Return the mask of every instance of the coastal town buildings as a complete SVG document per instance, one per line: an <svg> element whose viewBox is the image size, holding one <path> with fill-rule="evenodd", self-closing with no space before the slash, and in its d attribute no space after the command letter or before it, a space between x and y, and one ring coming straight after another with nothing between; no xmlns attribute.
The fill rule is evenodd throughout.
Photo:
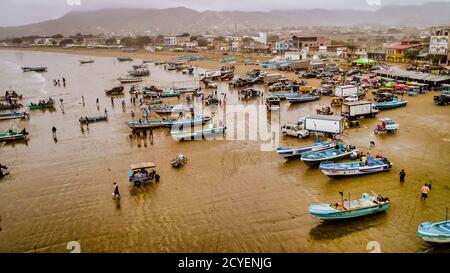
<svg viewBox="0 0 450 273"><path fill-rule="evenodd" d="M449 50L450 44L450 26L446 26L448 27L434 27L431 29L431 33L429 49L429 54L433 55L442 56L443 56L447 65L449 65L450 63L450 54Z"/></svg>

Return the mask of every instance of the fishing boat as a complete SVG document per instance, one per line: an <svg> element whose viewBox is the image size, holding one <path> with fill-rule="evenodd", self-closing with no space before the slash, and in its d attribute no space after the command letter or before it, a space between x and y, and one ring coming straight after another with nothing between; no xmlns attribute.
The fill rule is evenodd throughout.
<svg viewBox="0 0 450 273"><path fill-rule="evenodd" d="M19 119L29 118L29 114L28 113L24 111L25 112L17 112L13 111L15 112L5 113L0 113L0 120L5 120L16 119L21 118Z"/></svg>
<svg viewBox="0 0 450 273"><path fill-rule="evenodd" d="M90 59L91 60L79 60L80 64L85 64L94 63L94 60Z"/></svg>
<svg viewBox="0 0 450 273"><path fill-rule="evenodd" d="M155 62L152 60L142 60L142 62L143 64Z"/></svg>
<svg viewBox="0 0 450 273"><path fill-rule="evenodd" d="M150 108L150 109L154 111L158 114L168 114L184 112L191 112L195 109L194 108L193 106L182 104L184 105L172 105L154 106Z"/></svg>
<svg viewBox="0 0 450 273"><path fill-rule="evenodd" d="M322 162L320 165L320 170L326 175L331 178L336 178L350 176L371 174L390 170L392 166L391 162L385 158L373 158L369 156L366 164L360 164L363 162L358 161L343 163L335 163L330 161Z"/></svg>
<svg viewBox="0 0 450 273"><path fill-rule="evenodd" d="M340 204L336 203L334 204L325 204L311 205L308 209L309 213L313 216L320 219L325 220L342 219L346 219L364 216L385 211L390 208L390 200L387 198L377 194L371 195L367 193L363 193L361 198L356 200L350 200L346 201L342 200ZM341 195L343 199L343 194L341 191Z"/></svg>
<svg viewBox="0 0 450 273"><path fill-rule="evenodd" d="M178 128L190 126L199 125L205 124L211 120L211 117L207 116L196 116L193 118L182 118L178 120L168 119L163 119L163 125L167 127Z"/></svg>
<svg viewBox="0 0 450 273"><path fill-rule="evenodd" d="M386 109L391 109L406 106L408 102L406 100L394 98L390 101L384 101L375 103L375 106L379 109L381 110Z"/></svg>
<svg viewBox="0 0 450 273"><path fill-rule="evenodd" d="M108 118L107 114L99 116L95 116L87 117L89 116L84 117L80 117L79 120L80 123L85 124L90 123L94 123L100 121L107 121L108 119Z"/></svg>
<svg viewBox="0 0 450 273"><path fill-rule="evenodd" d="M24 105L17 103L0 103L0 110L9 110L21 108Z"/></svg>
<svg viewBox="0 0 450 273"><path fill-rule="evenodd" d="M116 59L120 62L131 61L133 61L133 59L129 57L119 57Z"/></svg>
<svg viewBox="0 0 450 273"><path fill-rule="evenodd" d="M187 140L200 140L204 138L207 138L219 135L224 135L225 133L226 127L223 126L215 127L216 126L205 129L195 131L191 130L185 131L175 130L171 131L171 134L172 138L178 141Z"/></svg>
<svg viewBox="0 0 450 273"><path fill-rule="evenodd" d="M443 243L447 244L450 243L450 220L448 220L448 207L446 210L446 220L441 222L432 223L428 222L421 223L418 227L417 235L427 242L434 243Z"/></svg>
<svg viewBox="0 0 450 273"><path fill-rule="evenodd" d="M150 75L150 71L146 69L139 69L141 70L135 69L137 70L132 70L128 71L128 74L133 77L141 77L148 76Z"/></svg>
<svg viewBox="0 0 450 273"><path fill-rule="evenodd" d="M0 101L14 101L21 100L23 96L22 95L15 92L16 91L11 91L10 90L6 91L4 96L0 96Z"/></svg>
<svg viewBox="0 0 450 273"><path fill-rule="evenodd" d="M45 72L47 71L47 67L23 67L21 68L23 72Z"/></svg>
<svg viewBox="0 0 450 273"><path fill-rule="evenodd" d="M173 90L168 90L170 91L164 91L160 93L159 92L160 97L175 97L179 96L179 93Z"/></svg>
<svg viewBox="0 0 450 273"><path fill-rule="evenodd" d="M339 143L336 141L331 141L329 142L320 142L309 145L304 146L292 147L281 147L277 148L276 152L281 156L287 159L290 159L301 158L302 154L310 152L326 150L327 149L334 148Z"/></svg>
<svg viewBox="0 0 450 273"><path fill-rule="evenodd" d="M269 92L268 95L270 97L276 97L280 99L281 100L283 100L288 99L286 98L292 94L289 92Z"/></svg>
<svg viewBox="0 0 450 273"><path fill-rule="evenodd" d="M0 141L7 141L22 140L27 138L28 132L24 129L21 131L17 131L9 130L9 131L4 133L0 133Z"/></svg>
<svg viewBox="0 0 450 273"><path fill-rule="evenodd" d="M132 65L132 68L135 70L146 68L147 68L147 64L146 66L143 62L143 64Z"/></svg>
<svg viewBox="0 0 450 273"><path fill-rule="evenodd" d="M164 126L163 121L163 119L145 120L140 120L142 119L138 120L128 121L126 124L132 129L145 129L162 127Z"/></svg>
<svg viewBox="0 0 450 273"><path fill-rule="evenodd" d="M47 101L43 100L42 100L38 103L37 104L33 103L29 104L28 107L30 110L43 109L50 109L55 107L55 101L53 99L49 98Z"/></svg>
<svg viewBox="0 0 450 273"><path fill-rule="evenodd" d="M119 86L115 87L111 88L113 89L105 90L106 95L122 95L124 90L124 87L122 86Z"/></svg>
<svg viewBox="0 0 450 273"><path fill-rule="evenodd" d="M143 80L142 78L136 77L132 77L126 78L120 77L116 79L122 84L131 83L142 82Z"/></svg>
<svg viewBox="0 0 450 273"><path fill-rule="evenodd" d="M357 148L351 145L346 145L341 143L334 147L335 148L330 148L325 150L305 153L302 154L301 159L303 162L310 166L314 166L318 165L322 162L327 161L336 161L347 157L358 152Z"/></svg>
<svg viewBox="0 0 450 273"><path fill-rule="evenodd" d="M312 101L319 100L320 98L320 96L318 95L290 95L285 99L290 103L300 103Z"/></svg>
<svg viewBox="0 0 450 273"><path fill-rule="evenodd" d="M163 100L159 99L160 100L145 100L143 104L143 106L157 105L162 104Z"/></svg>

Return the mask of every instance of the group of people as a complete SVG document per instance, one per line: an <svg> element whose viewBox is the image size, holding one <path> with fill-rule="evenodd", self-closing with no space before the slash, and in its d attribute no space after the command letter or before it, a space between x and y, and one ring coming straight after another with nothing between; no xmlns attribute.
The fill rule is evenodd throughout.
<svg viewBox="0 0 450 273"><path fill-rule="evenodd" d="M422 187L420 191L421 193L421 200L427 200L429 194L432 188L432 186L431 182L429 183L425 183ZM400 179L400 183L403 185L405 183L406 173L404 169L403 168L399 174Z"/></svg>
<svg viewBox="0 0 450 273"><path fill-rule="evenodd" d="M50 97L47 101L44 99L40 99L38 103L36 104L32 102L31 105L32 106L36 106L49 105L54 103L53 99L51 98Z"/></svg>
<svg viewBox="0 0 450 273"><path fill-rule="evenodd" d="M56 88L56 86L60 87L61 85L61 80L62 80L63 87L65 88L66 86L66 80L63 76L62 79L60 80L61 79L55 79L53 80L53 84Z"/></svg>

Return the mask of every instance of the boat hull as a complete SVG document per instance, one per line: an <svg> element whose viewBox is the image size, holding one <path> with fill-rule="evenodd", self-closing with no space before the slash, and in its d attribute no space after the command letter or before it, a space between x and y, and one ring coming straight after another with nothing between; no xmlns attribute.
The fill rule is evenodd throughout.
<svg viewBox="0 0 450 273"><path fill-rule="evenodd" d="M310 145L299 147L281 147L277 149L277 153L281 156L287 159L292 159L301 158L301 155L308 152L319 151L331 148L336 146L338 142L323 142L321 143L317 143Z"/></svg>
<svg viewBox="0 0 450 273"><path fill-rule="evenodd" d="M331 156L315 159L308 158L302 157L301 158L302 161L309 166L316 166L320 165L321 162L328 161L337 161L348 157L353 153L358 151L357 149L346 152L335 156Z"/></svg>
<svg viewBox="0 0 450 273"><path fill-rule="evenodd" d="M187 132L179 131L171 132L171 134L172 138L178 141L187 140L198 140L205 139L211 137L213 137L219 135L224 135L225 133L226 128L224 127L218 127L220 128L216 128L204 130L195 131Z"/></svg>
<svg viewBox="0 0 450 273"><path fill-rule="evenodd" d="M450 243L450 220L446 222L445 221L441 222L435 223L426 222L419 225L417 232L417 235L423 239L425 241L431 243L442 244L446 244Z"/></svg>
<svg viewBox="0 0 450 273"><path fill-rule="evenodd" d="M385 211L391 207L390 204L384 204L382 205L360 209L345 211L338 211L326 213L323 213L309 209L309 213L313 216L322 220L332 220L349 219L359 217L361 217Z"/></svg>
<svg viewBox="0 0 450 273"><path fill-rule="evenodd" d="M305 96L301 97L297 97L299 98L293 97L288 97L286 98L288 102L292 104L293 103L301 103L306 102L315 101L320 99L320 96Z"/></svg>
<svg viewBox="0 0 450 273"><path fill-rule="evenodd" d="M388 171L390 170L391 166L387 164L382 164L384 165L369 166L365 166L352 169L344 169L346 170L341 169L329 168L320 166L321 171L326 175L331 178L338 178L350 176L365 175L381 172Z"/></svg>

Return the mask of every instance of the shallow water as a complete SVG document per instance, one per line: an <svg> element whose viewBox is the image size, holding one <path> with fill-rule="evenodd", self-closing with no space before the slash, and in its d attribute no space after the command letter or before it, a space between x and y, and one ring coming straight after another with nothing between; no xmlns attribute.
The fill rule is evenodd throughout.
<svg viewBox="0 0 450 273"><path fill-rule="evenodd" d="M436 248L422 241L415 233L420 222L444 220L446 207L450 207L450 136L449 107L434 106L431 93L407 98L409 105L404 108L384 111L379 117L389 117L401 124L397 135L373 136L376 119L363 121L360 129L347 129L343 138L347 143L366 148L372 140L376 142L376 151L388 157L395 165L390 172L361 177L330 180L316 168L309 168L300 161L286 161L272 151L261 151L261 141L196 141L179 143L171 139L168 129L154 130L154 143L147 142L138 147L137 139L129 140L126 122L130 117L130 110L139 111L130 104L129 93L125 92L126 111L122 112L121 99L115 99L114 107L103 91L116 85L115 79L131 68L130 62L118 63L114 58L92 57L96 63L80 65L81 56L38 52L0 51L0 91L11 87L24 93L23 105L51 96L57 100L56 112L33 110L29 121L0 121L0 129L5 132L10 126L26 127L31 134L28 143L5 144L0 149L0 162L10 167L10 174L0 181L0 252L67 252L66 245L69 241L79 241L83 252L370 252L366 248L369 241L379 241L382 252L402 252L449 251L448 247ZM390 197L393 207L385 213L345 222L324 223L311 217L306 210L311 203L338 202L341 189L355 198L370 190ZM127 183L128 165L144 161L155 161L161 179L160 183L133 190ZM193 77L163 70L150 64L151 74L147 83L168 87L194 81ZM317 105L327 104L331 98L325 97L321 101L292 106L283 101L279 117L281 123L292 122L309 112L313 113ZM102 114L105 108L109 111L109 121L92 124L82 133L78 121L79 116ZM228 90L227 83L220 83L218 93L227 93L228 106L246 103L238 100L237 90ZM183 169L172 169L169 161L182 151L190 160ZM22 73L20 66L46 65L48 73ZM420 202L420 187L431 180L433 185L429 200ZM112 184L119 182L122 197L119 203L111 200ZM281 137L281 145L302 145L313 141ZM67 87L53 87L52 79L66 77ZM406 182L403 186L398 183L398 174L403 167L407 173ZM51 126L57 127L57 143L51 136ZM179 103L178 98L169 98L166 103ZM59 106L61 97L64 101L64 114ZM97 97L100 101L99 111L94 103ZM256 105L260 98L246 102ZM82 105L81 96L85 96L85 106Z"/></svg>

